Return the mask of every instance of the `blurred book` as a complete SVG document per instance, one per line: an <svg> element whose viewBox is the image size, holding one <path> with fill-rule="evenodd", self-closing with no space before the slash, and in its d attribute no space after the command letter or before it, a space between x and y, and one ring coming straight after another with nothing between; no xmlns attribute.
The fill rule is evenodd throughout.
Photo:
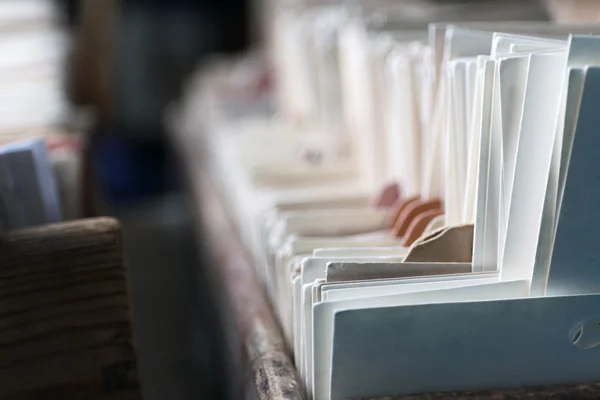
<svg viewBox="0 0 600 400"><path fill-rule="evenodd" d="M6 230L30 227L47 223L58 222L63 219L58 190L52 169L45 141L40 138L11 143L0 148L0 171L2 192L0 199L2 206L2 228Z"/></svg>

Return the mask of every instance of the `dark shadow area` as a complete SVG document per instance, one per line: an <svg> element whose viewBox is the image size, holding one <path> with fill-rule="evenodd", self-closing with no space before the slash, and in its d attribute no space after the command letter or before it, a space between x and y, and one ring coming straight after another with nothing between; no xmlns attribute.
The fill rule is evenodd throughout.
<svg viewBox="0 0 600 400"><path fill-rule="evenodd" d="M224 319L228 311L218 298L218 285L211 273L213 256L196 232L202 231L194 220L194 205L177 164L177 157L170 149L170 133L165 120L165 113L172 103L180 100L187 79L210 56L216 53L236 53L246 49L250 42L249 0L56 0L62 10L74 43L67 66L66 90L73 105L93 110L95 116L84 158L83 203L86 216L113 215L121 221L130 278L139 373L145 400L237 399L238 384Z"/></svg>

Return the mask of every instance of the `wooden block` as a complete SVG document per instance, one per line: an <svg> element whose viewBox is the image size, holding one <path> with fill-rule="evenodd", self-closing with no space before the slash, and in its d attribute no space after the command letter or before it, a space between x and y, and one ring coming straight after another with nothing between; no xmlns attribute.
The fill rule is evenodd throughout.
<svg viewBox="0 0 600 400"><path fill-rule="evenodd" d="M51 225L14 232L0 237L0 400L40 399L140 399L132 330L128 280L123 255L119 223L113 219L99 218Z"/></svg>

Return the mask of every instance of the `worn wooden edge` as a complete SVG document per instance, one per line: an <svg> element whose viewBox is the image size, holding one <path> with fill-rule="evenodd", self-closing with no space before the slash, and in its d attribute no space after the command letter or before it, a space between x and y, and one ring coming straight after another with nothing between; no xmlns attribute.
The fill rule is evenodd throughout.
<svg viewBox="0 0 600 400"><path fill-rule="evenodd" d="M194 192L201 195L203 222L208 227L209 240L219 257L218 274L223 281L227 296L232 307L238 336L241 341L246 366L251 370L253 384L256 389L255 393L260 400L290 399L306 399L306 394L299 379L290 355L285 344L281 330L274 317L265 293L256 275L250 260L229 217L218 187L206 177L196 179L201 182Z"/></svg>
<svg viewBox="0 0 600 400"><path fill-rule="evenodd" d="M44 225L37 227L11 231L0 235L0 245L4 245L7 243L14 245L19 242L36 243L45 245L50 240L55 238L60 240L66 246L72 245L79 246L83 243L87 242L91 242L95 243L99 241L104 244L107 239L111 244L116 240L120 240L120 224L116 219L108 217L84 219Z"/></svg>
<svg viewBox="0 0 600 400"><path fill-rule="evenodd" d="M231 310L237 348L233 349L233 353L240 354L244 388L240 390L248 397L263 400L299 400L308 399L295 369L292 358L284 341L282 332L275 318L263 287L256 274L251 257L242 243L240 234L235 227L222 186L213 176L211 162L212 154L208 153L204 135L200 134L206 122L200 119L197 111L204 99L195 90L187 99L182 109L171 118L172 135L171 142L181 161L187 181L188 189L194 203L195 218L200 235L211 248L218 262L213 267L214 276L219 279L224 293L223 297Z"/></svg>

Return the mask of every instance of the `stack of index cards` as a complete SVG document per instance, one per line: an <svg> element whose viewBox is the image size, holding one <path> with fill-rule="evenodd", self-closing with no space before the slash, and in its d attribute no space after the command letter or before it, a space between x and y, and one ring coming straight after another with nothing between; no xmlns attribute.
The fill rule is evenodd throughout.
<svg viewBox="0 0 600 400"><path fill-rule="evenodd" d="M338 399L582 382L600 379L600 312L600 255L595 234L600 222L600 163L598 159L600 115L600 38L600 27L539 22L444 22L404 24L391 19L377 24L365 15L331 8L302 15L281 33L302 42L305 59L293 58L294 68L317 82L318 102L313 103L293 88L290 97L323 110L319 124L296 124L284 119L238 121L209 135L215 168L246 246L251 250L308 393L315 400ZM340 121L334 133L318 127L335 126L334 120Z"/></svg>

